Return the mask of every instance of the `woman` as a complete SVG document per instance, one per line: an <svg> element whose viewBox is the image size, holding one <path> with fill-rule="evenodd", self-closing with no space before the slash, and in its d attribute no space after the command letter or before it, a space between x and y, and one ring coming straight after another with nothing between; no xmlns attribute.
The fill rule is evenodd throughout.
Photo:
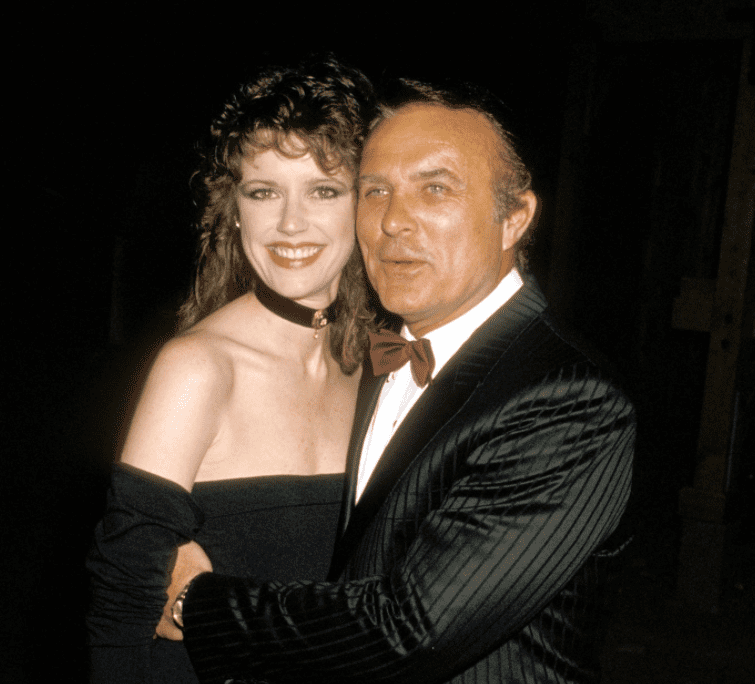
<svg viewBox="0 0 755 684"><path fill-rule="evenodd" d="M93 577L93 602L88 618L94 682L196 682L182 644L152 638L165 600L164 588L170 557L176 546L194 538L206 549L216 571L280 579L323 579L330 561L367 327L371 324L361 259L355 244L355 173L372 91L364 76L331 60L309 68L269 70L237 93L211 128L212 139L200 173L204 191L199 264L192 295L179 312L183 330L161 350L149 374L113 476L106 515L97 528L88 567Z"/></svg>

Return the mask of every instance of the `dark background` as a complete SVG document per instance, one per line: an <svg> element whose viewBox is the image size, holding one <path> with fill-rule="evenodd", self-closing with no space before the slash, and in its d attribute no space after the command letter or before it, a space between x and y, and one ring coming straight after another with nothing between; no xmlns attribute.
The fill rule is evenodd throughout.
<svg viewBox="0 0 755 684"><path fill-rule="evenodd" d="M618 366L639 406L642 430L638 454L639 528L650 552L642 565L662 594L673 593L678 531L676 504L679 489L692 479L709 335L672 329L671 312L681 276L715 277L742 35L748 32L725 21L722 2L567 2L554 6L498 7L493 15L473 5L267 7L206 5L192 13L178 2L148 11L97 4L87 9L40 5L8 20L5 30L6 87L13 97L4 107L5 177L5 335L2 496L4 543L0 673L7 667L6 682L38 682L53 662L63 681L84 681L83 612L87 596L82 560L104 501L108 470L149 358L172 329L173 313L187 291L194 252L193 207L188 181L196 162L194 147L229 94L261 63L289 63L311 51L331 50L376 80L393 74L431 80L458 76L487 85L517 111L544 207L531 256L532 267L561 316L574 324ZM563 130L569 98L582 91L593 93L585 147L569 181L577 194L563 198ZM570 82L570 66L585 43L597 50L593 84ZM558 208L571 214L568 268L556 271ZM736 485L752 491L752 437Z"/></svg>

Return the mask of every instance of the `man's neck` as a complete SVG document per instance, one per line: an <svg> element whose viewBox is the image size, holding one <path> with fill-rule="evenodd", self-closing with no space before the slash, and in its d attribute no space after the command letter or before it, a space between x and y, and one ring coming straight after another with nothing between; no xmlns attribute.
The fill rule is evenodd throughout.
<svg viewBox="0 0 755 684"><path fill-rule="evenodd" d="M423 334L431 342L436 362L433 377L435 377L442 367L473 333L512 297L524 283L517 269L511 269L506 275L487 296L471 308L449 321ZM406 325L404 331L407 337L418 339L410 327Z"/></svg>
<svg viewBox="0 0 755 684"><path fill-rule="evenodd" d="M466 302L449 316L439 321L428 320L413 323L406 321L404 323L406 328L415 339L419 339L452 323L477 307L488 299L492 293L497 291L505 279L511 281L513 272L517 269L512 265L508 265L507 269L503 269L498 279L493 286L482 294L478 292L475 297ZM521 278L517 271L516 277Z"/></svg>

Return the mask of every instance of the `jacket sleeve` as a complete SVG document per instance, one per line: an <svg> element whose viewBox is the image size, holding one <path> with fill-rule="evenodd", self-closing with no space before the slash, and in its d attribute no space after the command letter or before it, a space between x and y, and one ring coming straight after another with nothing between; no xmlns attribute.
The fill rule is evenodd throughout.
<svg viewBox="0 0 755 684"><path fill-rule="evenodd" d="M188 493L176 484L124 464L116 464L113 470L105 515L96 527L93 544L85 564L90 574L92 597L86 620L90 653L90 682L114 684L121 682L150 682L149 661L155 630L167 598L166 591L169 561L177 546L193 538L203 522L203 515Z"/></svg>
<svg viewBox="0 0 755 684"><path fill-rule="evenodd" d="M554 373L499 405L494 403L433 443L433 456L419 456L384 505L379 519L368 529L353 557L359 579L333 583L275 584L207 574L195 579L184 605L185 641L202 682L212 683L246 675L268 675L272 681L385 682L442 683L480 660L540 613L616 528L629 496L635 426L632 407L622 393L586 364ZM424 499L425 514L410 538L399 518L417 507L411 505L412 497ZM384 574L362 574L376 554L390 571ZM432 470L432 458L460 465Z"/></svg>

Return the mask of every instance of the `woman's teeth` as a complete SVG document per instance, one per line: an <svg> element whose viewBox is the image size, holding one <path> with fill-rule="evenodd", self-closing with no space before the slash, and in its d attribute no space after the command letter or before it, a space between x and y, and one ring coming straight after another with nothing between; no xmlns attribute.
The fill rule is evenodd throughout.
<svg viewBox="0 0 755 684"><path fill-rule="evenodd" d="M275 245L271 245L269 249L280 257L292 260L298 260L305 259L312 256L318 252L324 247L320 246L310 246L295 248L282 247Z"/></svg>

